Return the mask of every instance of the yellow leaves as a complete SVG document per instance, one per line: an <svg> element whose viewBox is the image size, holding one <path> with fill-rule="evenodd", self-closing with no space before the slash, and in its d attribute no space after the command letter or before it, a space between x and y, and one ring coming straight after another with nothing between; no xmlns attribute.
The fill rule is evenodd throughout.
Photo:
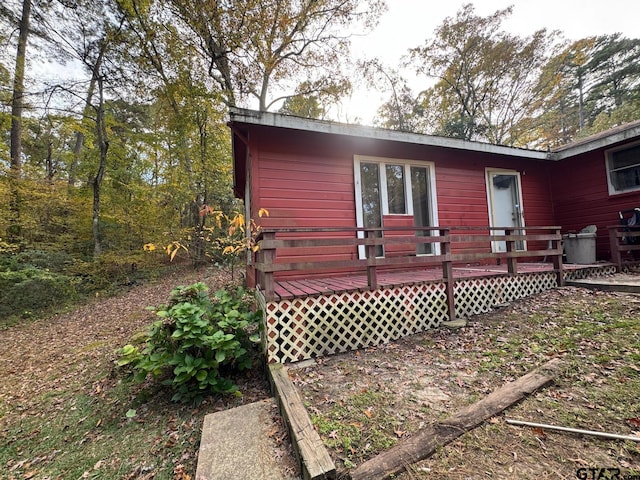
<svg viewBox="0 0 640 480"><path fill-rule="evenodd" d="M193 229L188 230L195 237L206 244L204 255L210 256L211 250L223 255L239 255L245 252L258 252L260 247L256 240L260 228L252 218L249 223L242 213L236 212L231 215L227 215L221 211L212 209L209 205L205 205L199 211L200 217L211 219L215 225L211 226L202 226L197 231ZM189 251L187 246L192 240L192 236L184 232L181 240L172 242L164 249L172 261L180 250ZM145 251L153 251L157 248L155 244L148 243L144 247ZM260 217L269 215L268 209L260 209L258 213ZM251 233L247 235L247 229Z"/></svg>
<svg viewBox="0 0 640 480"><path fill-rule="evenodd" d="M143 250L145 251L152 252L156 250L157 248L155 244L151 243L148 243L143 246Z"/></svg>
<svg viewBox="0 0 640 480"><path fill-rule="evenodd" d="M231 238L237 231L245 232L245 216L240 213L236 213L236 215L230 220L230 224L228 234Z"/></svg>
<svg viewBox="0 0 640 480"><path fill-rule="evenodd" d="M173 261L173 260L177 254L181 249L185 251L186 252L188 252L188 248L179 242L175 241L166 246L166 253L170 256L170 260Z"/></svg>

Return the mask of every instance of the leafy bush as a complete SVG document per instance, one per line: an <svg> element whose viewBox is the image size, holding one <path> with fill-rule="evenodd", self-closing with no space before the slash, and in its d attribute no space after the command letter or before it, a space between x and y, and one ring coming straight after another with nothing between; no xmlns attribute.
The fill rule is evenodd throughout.
<svg viewBox="0 0 640 480"><path fill-rule="evenodd" d="M0 318L12 315L29 316L36 310L61 305L75 299L76 295L72 280L69 276L32 267L17 271L8 271L0 272Z"/></svg>
<svg viewBox="0 0 640 480"><path fill-rule="evenodd" d="M250 368L252 364L252 345L258 341L257 327L261 312L252 312L245 299L246 293L240 287L234 294L223 290L217 291L211 299L207 286L201 282L189 286L178 286L171 292L168 305L162 306L156 311L159 319L151 325L148 336L142 350L133 345L125 345L119 352L120 358L116 363L121 366L130 365L139 381L143 381L150 375L154 377L168 377L162 382L175 390L172 400L196 400L208 393L228 393L237 391L236 385L226 375Z"/></svg>
<svg viewBox="0 0 640 480"><path fill-rule="evenodd" d="M45 250L33 250L31 249L18 253L15 257L16 262L20 265L27 267L31 267L63 273L74 263L74 259L70 255L65 252L57 251L53 250L49 251Z"/></svg>

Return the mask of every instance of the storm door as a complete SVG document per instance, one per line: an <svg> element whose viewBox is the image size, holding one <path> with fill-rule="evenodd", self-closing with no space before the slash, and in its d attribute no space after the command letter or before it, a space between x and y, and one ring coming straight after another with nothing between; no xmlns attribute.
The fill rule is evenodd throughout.
<svg viewBox="0 0 640 480"><path fill-rule="evenodd" d="M491 227L524 227L520 176L518 172L499 170L488 170L486 174L490 224ZM502 241L492 242L492 250L495 252L506 252L506 242ZM519 240L516 244L516 250L525 250L526 246L525 242ZM494 234L499 235L504 234L504 230L495 230ZM520 233L525 233L521 229Z"/></svg>

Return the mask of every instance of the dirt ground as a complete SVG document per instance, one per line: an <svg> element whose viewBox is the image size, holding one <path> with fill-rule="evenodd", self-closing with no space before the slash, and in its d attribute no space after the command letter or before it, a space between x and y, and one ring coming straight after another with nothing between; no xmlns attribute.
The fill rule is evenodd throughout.
<svg viewBox="0 0 640 480"><path fill-rule="evenodd" d="M408 471L392 478L439 478L462 479L499 478L539 479L544 478L578 478L580 468L596 468L596 475L612 473L601 469L618 468L624 473L640 473L640 443L600 439L533 428L507 425L506 418L628 435L640 436L640 296L598 292L567 287L531 297L490 313L471 317L465 327L457 329L440 328L377 347L318 359L315 365L289 370L317 429L335 461L342 477L347 478L349 470L414 433L427 424L441 420L553 358L561 358L563 365L562 372L552 386L541 390L448 445L441 448L430 458L409 467Z"/></svg>

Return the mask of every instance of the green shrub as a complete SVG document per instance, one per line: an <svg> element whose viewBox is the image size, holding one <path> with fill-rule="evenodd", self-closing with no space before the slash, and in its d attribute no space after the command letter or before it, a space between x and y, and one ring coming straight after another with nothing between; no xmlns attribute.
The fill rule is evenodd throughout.
<svg viewBox="0 0 640 480"><path fill-rule="evenodd" d="M24 316L29 316L34 312L41 309L62 305L76 298L76 294L71 277L31 267L21 270L0 272L0 317L6 317L11 315Z"/></svg>
<svg viewBox="0 0 640 480"><path fill-rule="evenodd" d="M15 257L16 262L24 268L31 267L63 273L74 263L74 259L68 254L64 252L52 250L51 251L43 250L25 250L25 251L18 253Z"/></svg>
<svg viewBox="0 0 640 480"><path fill-rule="evenodd" d="M237 391L237 386L226 376L252 367L252 347L258 340L257 327L261 312L252 312L245 299L246 294L240 287L234 294L223 290L217 291L211 299L207 286L201 282L188 286L179 286L171 292L168 305L159 307L156 314L161 318L152 324L146 341L142 350L132 345L125 345L119 352L120 358L116 363L121 366L130 365L139 381L143 381L149 376L164 378L163 383L171 386L174 391L173 400L196 400L209 393L229 393Z"/></svg>

